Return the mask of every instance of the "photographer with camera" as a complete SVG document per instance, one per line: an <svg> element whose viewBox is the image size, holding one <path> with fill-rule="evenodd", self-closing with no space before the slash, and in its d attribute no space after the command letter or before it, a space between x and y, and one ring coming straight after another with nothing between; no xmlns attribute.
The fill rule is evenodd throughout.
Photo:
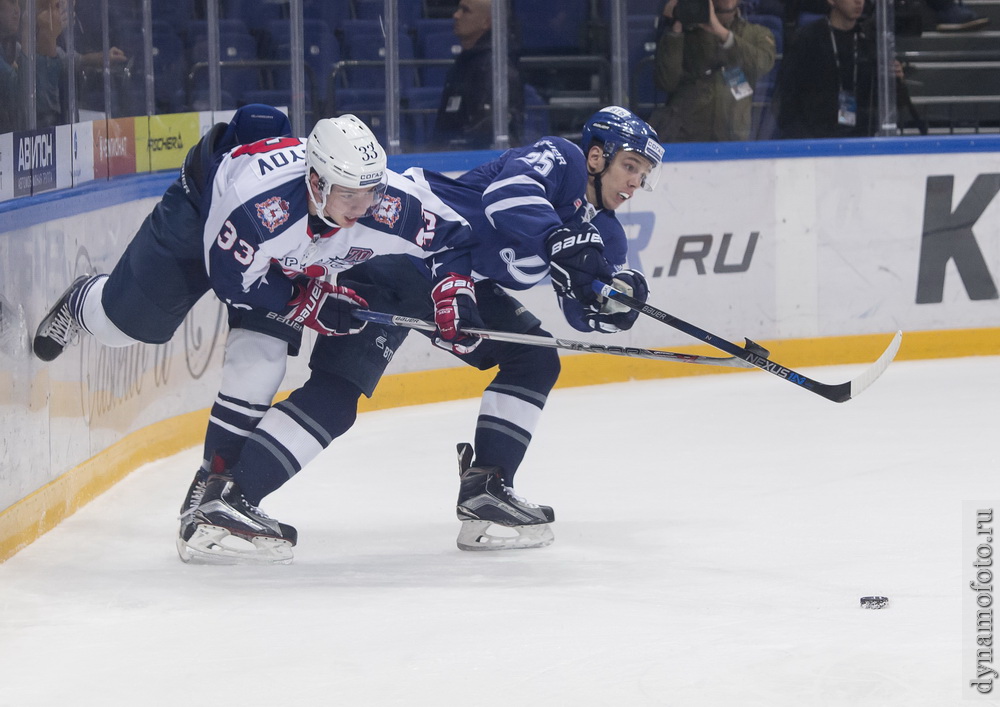
<svg viewBox="0 0 1000 707"><path fill-rule="evenodd" d="M767 27L748 23L739 13L740 0L669 0L663 8L655 59L656 63L655 80L658 87L669 94L666 105L654 111L649 122L665 142L744 141L750 137L752 96L758 80L774 66L776 51L775 39Z"/></svg>

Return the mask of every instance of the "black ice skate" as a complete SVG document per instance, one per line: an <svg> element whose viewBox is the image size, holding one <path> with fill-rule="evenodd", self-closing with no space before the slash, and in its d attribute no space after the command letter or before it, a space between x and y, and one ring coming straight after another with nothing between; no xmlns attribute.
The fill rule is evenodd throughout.
<svg viewBox="0 0 1000 707"><path fill-rule="evenodd" d="M551 507L533 504L516 495L511 487L505 485L500 469L496 467L471 467L473 449L467 442L457 445L461 484L457 507L457 515L462 524L457 541L459 549L469 551L520 549L544 547L552 543L554 539L550 524L554 521L554 512Z"/></svg>
<svg viewBox="0 0 1000 707"><path fill-rule="evenodd" d="M178 553L184 562L194 559L223 564L258 563L288 564L293 558L291 549L297 542L297 532L294 527L276 521L248 502L230 475L209 475L200 501L190 513L190 521L186 523L182 517L181 534L177 542ZM197 478L192 486L196 495Z"/></svg>
<svg viewBox="0 0 1000 707"><path fill-rule="evenodd" d="M180 524L178 548L180 552L182 541L190 536L192 532L187 529L194 524L194 512L200 504L206 488L208 479L211 474L222 475L226 473L225 463L221 457L215 454L210 465L211 471L206 470L203 466L198 469L181 505L179 518Z"/></svg>
<svg viewBox="0 0 1000 707"><path fill-rule="evenodd" d="M78 341L80 332L82 328L77 319L72 315L70 307L70 300L75 293L83 288L92 277L88 275L82 275L76 279L48 312L38 327L33 342L33 351L39 359L48 362L53 360L63 353L66 348Z"/></svg>

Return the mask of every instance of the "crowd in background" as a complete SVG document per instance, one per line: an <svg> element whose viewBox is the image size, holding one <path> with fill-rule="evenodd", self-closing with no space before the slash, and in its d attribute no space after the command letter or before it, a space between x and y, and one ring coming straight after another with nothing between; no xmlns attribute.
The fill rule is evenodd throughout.
<svg viewBox="0 0 1000 707"><path fill-rule="evenodd" d="M871 136L876 134L876 29L868 0L629 0L624 2L628 105L655 126L663 142ZM144 0L0 0L0 133L101 118L231 108L254 102L291 106L289 0L151 0L151 26L144 23ZM398 0L400 137L403 151L488 148L494 144L491 0ZM583 117L611 101L613 0L562 0L557 4L509 0L507 136L511 145L524 144L544 134L572 135ZM355 113L385 138L384 0L302 0L305 65L305 126L324 116ZM970 37L988 28L988 20L955 0L926 0L914 11L913 0L894 0L899 31L915 34L959 31ZM221 91L216 97L209 93L209 1L217 4ZM903 101L908 100L907 67L899 62L891 67ZM974 128L997 131L997 120L988 117ZM146 80L148 56L152 59L152 84ZM101 7L113 6L105 19Z"/></svg>

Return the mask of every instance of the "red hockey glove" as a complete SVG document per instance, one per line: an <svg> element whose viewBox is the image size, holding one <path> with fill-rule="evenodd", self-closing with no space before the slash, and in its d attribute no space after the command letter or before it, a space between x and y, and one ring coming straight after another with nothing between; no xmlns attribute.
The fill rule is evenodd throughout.
<svg viewBox="0 0 1000 707"><path fill-rule="evenodd" d="M474 284L470 277L449 273L446 277L437 283L432 290L431 294L435 307L435 319L440 335L440 339L435 339L435 344L460 355L472 352L482 341L477 337L463 334L461 330L463 326L478 328L484 327L477 308Z"/></svg>
<svg viewBox="0 0 1000 707"><path fill-rule="evenodd" d="M336 286L319 279L312 279L297 286L299 290L298 295L288 303L293 308L285 317L313 329L323 335L344 335L360 333L366 323L354 319L351 313L360 308L368 309L368 303L354 291L346 287Z"/></svg>

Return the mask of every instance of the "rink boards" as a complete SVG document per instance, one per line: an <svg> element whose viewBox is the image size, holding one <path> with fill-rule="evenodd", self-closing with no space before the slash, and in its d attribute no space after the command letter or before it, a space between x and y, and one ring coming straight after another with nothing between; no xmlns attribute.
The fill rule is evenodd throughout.
<svg viewBox="0 0 1000 707"><path fill-rule="evenodd" d="M1000 139L991 136L942 139L668 147L657 190L639 194L618 212L631 243L631 264L649 277L653 305L737 343L747 336L770 348L774 360L793 367L873 361L897 328L905 332L899 358L1000 354L1000 197ZM105 179L0 205L3 325L0 329L0 417L5 442L0 487L0 558L5 559L136 467L200 442L219 378L226 323L219 302L206 296L168 345L110 350L87 339L50 365L29 356L28 337L49 305L78 272L111 270L130 237L175 175L167 173ZM393 357L388 376L362 410L477 396L489 378L414 335ZM605 356L566 354L560 386L719 372L731 370ZM616 344L713 353L663 323L643 318L632 331L613 337ZM550 286L543 284L517 296L558 336L611 343L612 337L579 333L564 324ZM414 166L457 173L496 153L392 157L394 170ZM307 358L293 359L284 387L291 390L305 379Z"/></svg>

